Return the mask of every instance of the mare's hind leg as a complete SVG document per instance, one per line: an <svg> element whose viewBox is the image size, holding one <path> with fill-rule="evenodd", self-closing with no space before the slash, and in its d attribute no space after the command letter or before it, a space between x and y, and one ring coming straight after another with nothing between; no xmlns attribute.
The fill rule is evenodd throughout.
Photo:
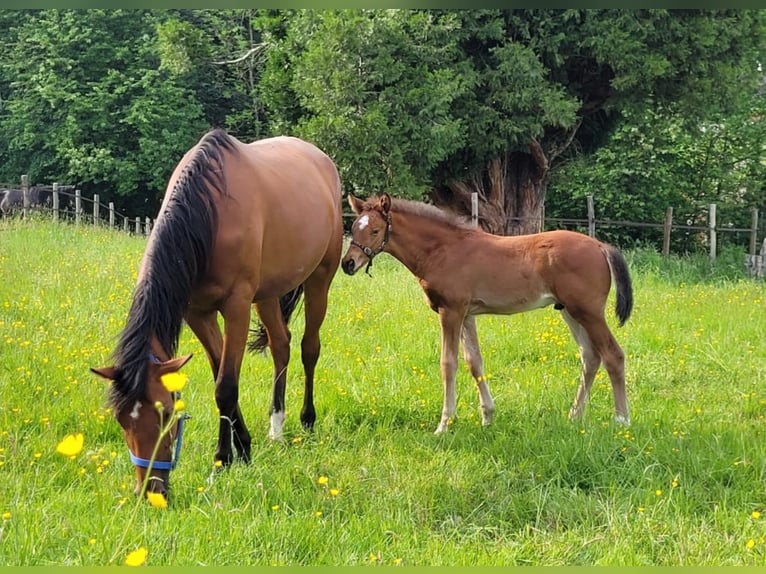
<svg viewBox="0 0 766 574"><path fill-rule="evenodd" d="M489 387L487 379L484 373L483 360L480 349L477 332L475 316L471 315L467 315L464 320L461 335L463 344L464 358L477 385L483 426L489 425L492 421L495 408L494 403Z"/></svg>
<svg viewBox="0 0 766 574"><path fill-rule="evenodd" d="M223 347L223 338L217 320L217 310L203 311L189 308L185 316L186 322L197 337L205 350L215 381L220 370ZM240 408L237 403L234 419L233 432L228 433L230 437L233 433L234 445L238 454L244 461L249 462L251 449L251 438L242 418Z"/></svg>
<svg viewBox="0 0 766 574"><path fill-rule="evenodd" d="M615 410L615 421L621 424L630 425L630 417L625 386L625 380L624 353L611 332L603 315L590 315L581 317L578 322L586 332L593 348L606 369L611 381Z"/></svg>
<svg viewBox="0 0 766 574"><path fill-rule="evenodd" d="M272 440L281 440L283 436L283 427L285 419L285 397L287 370L290 357L290 344L291 334L283 318L278 298L261 301L256 305L260 319L268 334L268 342L274 367L274 374L272 403L270 409L270 429L268 435Z"/></svg>
<svg viewBox="0 0 766 574"><path fill-rule="evenodd" d="M319 358L321 349L320 334L320 329L326 315L329 283L326 276L317 277L311 276L304 285L305 322L304 334L301 341L301 357L305 376L304 383L304 398L300 417L303 427L308 430L312 430L316 419L316 413L313 398L313 392L315 368Z"/></svg>

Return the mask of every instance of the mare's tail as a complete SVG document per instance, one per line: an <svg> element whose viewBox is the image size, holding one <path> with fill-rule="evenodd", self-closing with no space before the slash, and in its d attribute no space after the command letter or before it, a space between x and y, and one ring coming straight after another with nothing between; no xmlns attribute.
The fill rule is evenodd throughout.
<svg viewBox="0 0 766 574"><path fill-rule="evenodd" d="M619 321L619 326L623 326L630 316L633 308L633 296L632 283L627 263L624 257L618 249L610 245L605 245L601 248L605 256L616 287L616 299L615 312Z"/></svg>
<svg viewBox="0 0 766 574"><path fill-rule="evenodd" d="M285 324L289 324L290 319L303 293L303 284L283 295L280 299L280 307ZM251 352L264 352L268 344L268 335L266 330L262 323L259 323L258 328L250 330L251 337L248 343L248 350Z"/></svg>

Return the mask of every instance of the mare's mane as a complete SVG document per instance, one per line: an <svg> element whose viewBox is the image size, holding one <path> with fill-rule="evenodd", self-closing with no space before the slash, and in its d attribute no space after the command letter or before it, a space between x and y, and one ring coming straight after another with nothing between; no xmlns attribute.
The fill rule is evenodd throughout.
<svg viewBox="0 0 766 574"><path fill-rule="evenodd" d="M226 195L226 184L224 176L224 151L236 152L236 140L220 129L213 129L202 138L196 151L185 166L169 195L168 200L153 229L144 256L141 276L134 289L132 305L114 353L116 373L110 392L110 404L117 410L128 407L145 396L148 362L151 357L151 336L155 337L162 348L172 357L176 351L184 314L195 281L206 273L218 223L216 195Z"/></svg>

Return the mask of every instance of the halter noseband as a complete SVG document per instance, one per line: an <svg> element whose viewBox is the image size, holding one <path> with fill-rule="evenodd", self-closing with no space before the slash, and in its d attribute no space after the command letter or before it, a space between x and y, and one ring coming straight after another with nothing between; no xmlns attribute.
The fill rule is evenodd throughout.
<svg viewBox="0 0 766 574"><path fill-rule="evenodd" d="M175 442L175 447L171 461L161 461L142 458L137 456L128 448L130 459L133 464L141 468L163 470L173 470L176 466L179 459L182 445L184 422L191 416L184 412L178 419L178 430ZM150 354L150 360L154 362L160 362L156 355ZM173 394L175 402L181 398L180 391Z"/></svg>
<svg viewBox="0 0 766 574"><path fill-rule="evenodd" d="M147 469L168 470L173 470L176 466L179 459L182 445L184 421L191 416L184 412L178 419L178 431L175 444L175 448L171 461L161 461L142 458L137 456L128 448L131 462L136 466ZM174 393L176 400L180 399L180 393Z"/></svg>
<svg viewBox="0 0 766 574"><path fill-rule="evenodd" d="M386 223L386 227L383 240L379 247L374 250L361 244L352 238L351 240L351 244L359 248L368 258L368 262L365 271L371 277L370 269L372 265L374 257L382 252L389 240L391 227L391 221L389 213L383 213L382 215Z"/></svg>

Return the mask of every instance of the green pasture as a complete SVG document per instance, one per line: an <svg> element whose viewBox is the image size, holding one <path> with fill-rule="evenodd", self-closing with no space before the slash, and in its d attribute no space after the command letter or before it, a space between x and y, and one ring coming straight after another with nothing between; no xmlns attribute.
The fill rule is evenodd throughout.
<svg viewBox="0 0 766 574"><path fill-rule="evenodd" d="M299 356L301 314L295 317L285 441L276 445L267 439L272 364L267 356L246 356L240 390L242 410L253 436L253 464L236 464L209 483L218 424L211 377L200 344L184 328L179 352L196 354L184 370L191 378L183 395L190 414L180 464L172 475L171 506L156 510L133 496L133 472L120 429L106 405L106 386L87 369L107 364L126 315L145 239L99 228L44 222L0 222L0 565L122 565L130 551L146 549L148 565L766 565L766 286L741 277L736 256L711 267L705 258L667 261L647 251L627 253L634 279L635 305L632 317L616 334L628 357L627 377L633 424L628 429L614 425L611 386L601 370L584 420L574 423L566 418L579 378L579 358L566 326L552 307L512 317L481 317L477 323L497 412L493 426L482 429L473 382L463 364L458 379L458 419L445 436L433 436L441 410L438 323L410 273L388 255L377 258L371 277L338 275L332 287L316 384L317 426L312 434L302 431L298 418L303 390ZM72 459L56 453L56 444L68 433L84 433L85 449Z"/></svg>

